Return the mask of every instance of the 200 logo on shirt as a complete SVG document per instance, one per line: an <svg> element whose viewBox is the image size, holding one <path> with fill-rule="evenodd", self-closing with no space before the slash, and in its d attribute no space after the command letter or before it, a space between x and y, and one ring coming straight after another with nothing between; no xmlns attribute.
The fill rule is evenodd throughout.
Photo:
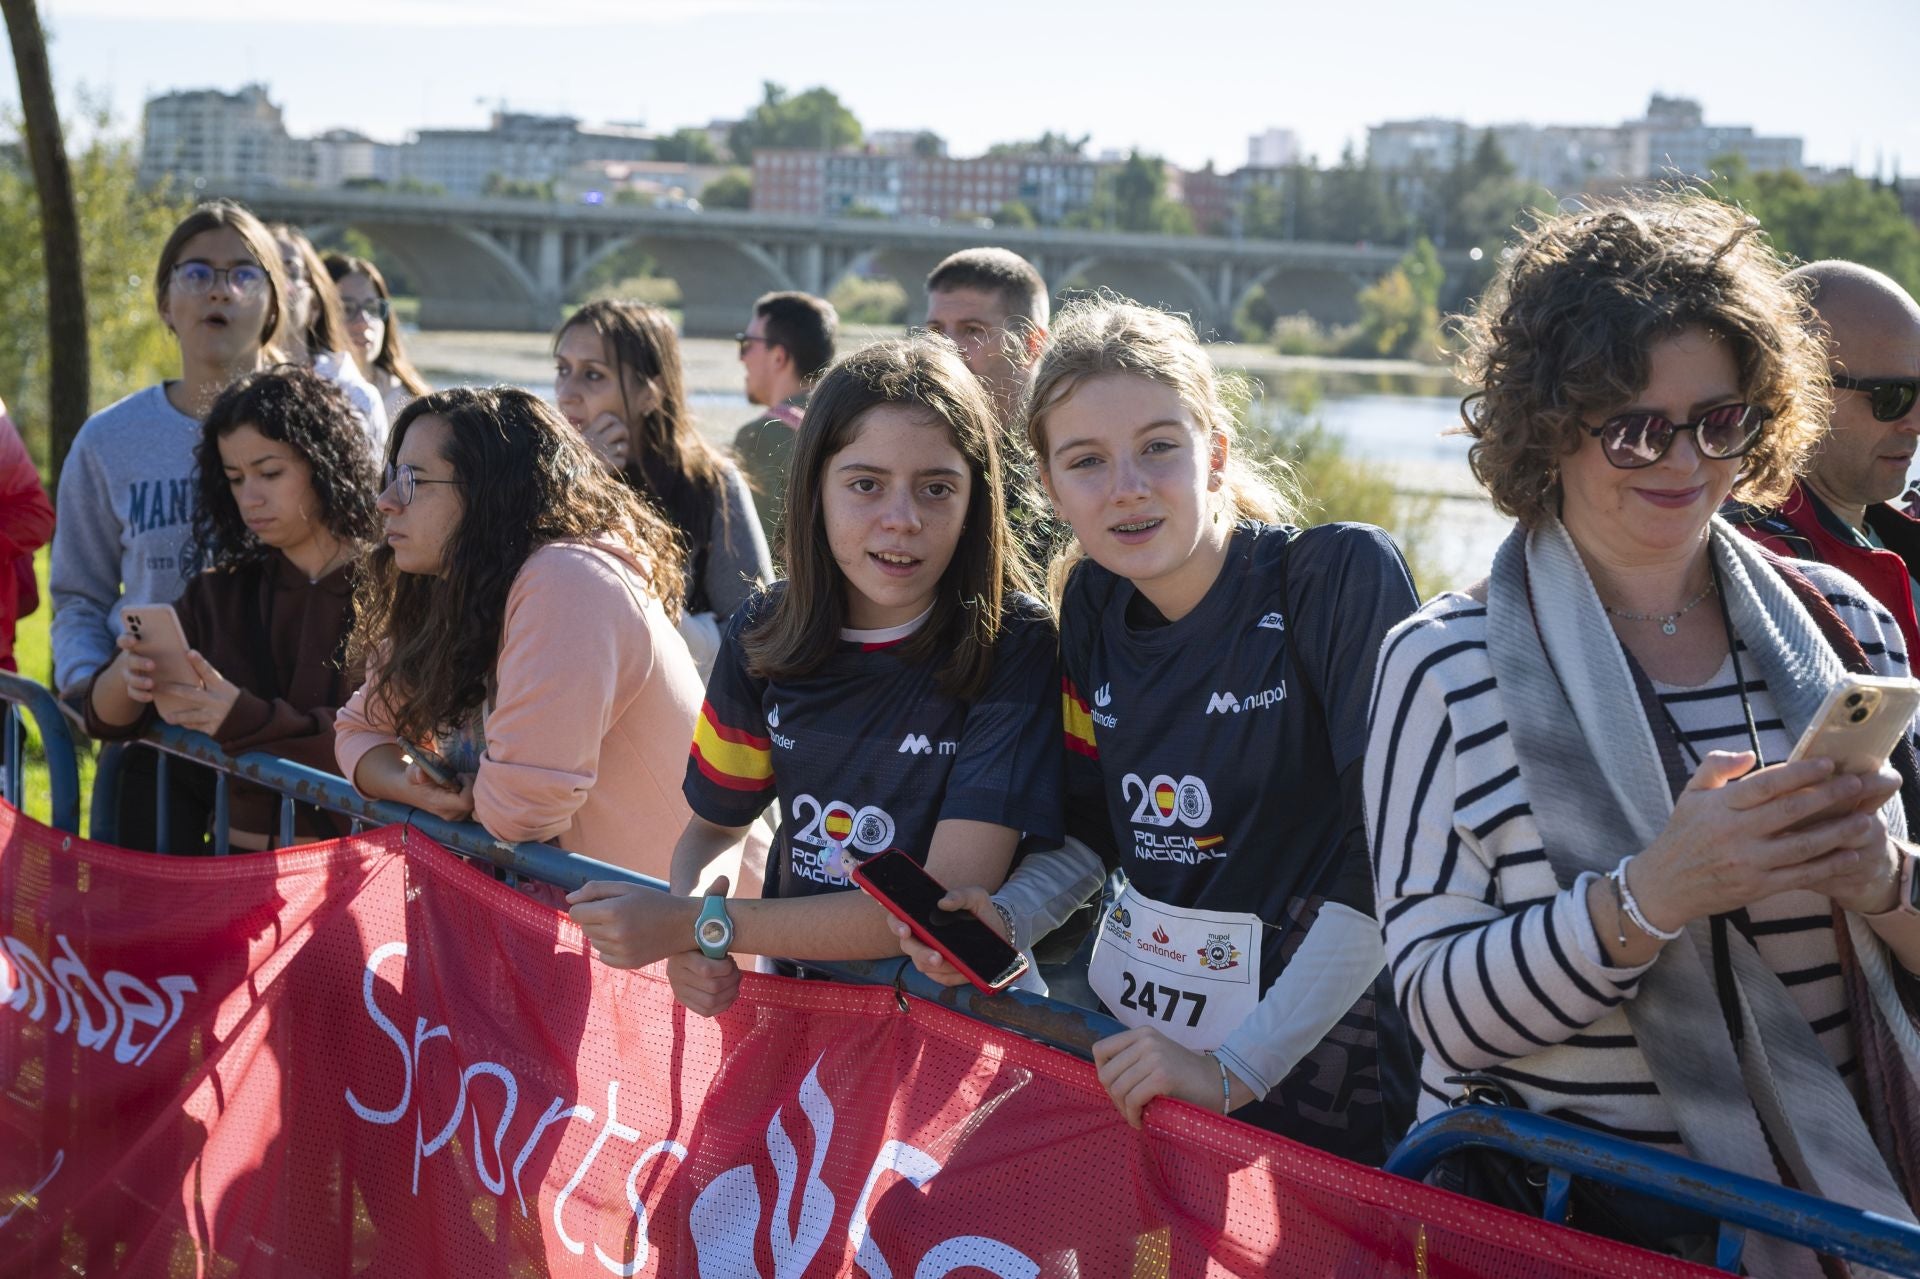
<svg viewBox="0 0 1920 1279"><path fill-rule="evenodd" d="M820 800L809 794L797 794L791 800L790 811L795 828L791 836L793 872L816 882L845 884L851 868L843 854L848 848L865 855L877 854L892 845L897 827L894 820L885 810L873 805L856 807L842 800Z"/></svg>
<svg viewBox="0 0 1920 1279"><path fill-rule="evenodd" d="M1122 800L1136 801L1130 822L1166 828L1178 823L1195 828L1201 827L1210 819L1212 811L1211 797L1203 780L1193 775L1186 775L1177 781L1169 775L1158 775L1146 781L1139 774L1129 773L1122 778Z"/></svg>

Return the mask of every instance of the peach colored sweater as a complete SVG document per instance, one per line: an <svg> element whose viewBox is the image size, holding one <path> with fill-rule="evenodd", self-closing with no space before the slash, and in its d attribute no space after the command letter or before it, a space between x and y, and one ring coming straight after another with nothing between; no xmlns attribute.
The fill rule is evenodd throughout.
<svg viewBox="0 0 1920 1279"><path fill-rule="evenodd" d="M530 556L510 587L496 667L496 691L485 717L486 746L474 786L475 818L497 839L542 842L665 879L673 847L691 815L681 787L703 689L685 646L660 605L646 590L643 565L612 541L568 541L543 545ZM379 699L367 696L379 679L370 663L367 682L338 714L336 748L342 774L350 779L367 751L395 740Z"/></svg>

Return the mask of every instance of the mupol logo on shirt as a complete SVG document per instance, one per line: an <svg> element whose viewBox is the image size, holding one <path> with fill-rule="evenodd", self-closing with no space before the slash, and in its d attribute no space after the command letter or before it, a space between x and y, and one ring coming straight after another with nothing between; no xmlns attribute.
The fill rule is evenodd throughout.
<svg viewBox="0 0 1920 1279"><path fill-rule="evenodd" d="M1267 612L1257 623L1257 629L1273 629L1279 631L1284 631L1285 625L1283 614L1277 612Z"/></svg>
<svg viewBox="0 0 1920 1279"><path fill-rule="evenodd" d="M1286 686L1283 682L1273 688L1249 693L1242 698L1229 691L1211 693L1205 715L1232 714L1261 709L1278 704L1286 699Z"/></svg>

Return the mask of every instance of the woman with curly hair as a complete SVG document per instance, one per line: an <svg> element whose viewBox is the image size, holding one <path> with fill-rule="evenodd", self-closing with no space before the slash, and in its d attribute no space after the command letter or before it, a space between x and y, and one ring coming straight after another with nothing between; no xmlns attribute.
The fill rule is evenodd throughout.
<svg viewBox="0 0 1920 1279"><path fill-rule="evenodd" d="M1912 1223L1915 1069L1911 1020L1894 991L1911 996L1920 962L1920 916L1901 905L1915 868L1906 815L1919 794L1906 745L1877 774L1847 775L1819 758L1786 763L1796 738L1848 670L1904 677L1909 664L1892 617L1835 569L1770 556L1715 516L1724 498L1777 503L1822 429L1827 399L1826 365L1803 302L1750 217L1700 196L1663 196L1549 218L1524 237L1465 326L1473 467L1498 508L1520 521L1480 585L1436 598L1390 635L1380 653L1365 783L1379 908L1395 992L1423 1049L1421 1114L1488 1092L1583 1125ZM1678 1253L1712 1258L1713 1224L1626 1194L1577 1184L1573 1223ZM1753 1274L1820 1274L1810 1253L1756 1237L1746 1250Z"/></svg>
<svg viewBox="0 0 1920 1279"><path fill-rule="evenodd" d="M679 628L703 676L711 670L725 622L750 595L772 577L771 560L747 482L738 469L699 435L687 405L678 338L670 316L662 308L604 299L585 305L565 322L555 338L555 401L562 414L583 436L606 467L668 518L688 561L685 606Z"/></svg>
<svg viewBox="0 0 1920 1279"><path fill-rule="evenodd" d="M386 531L361 580L353 653L367 660L367 679L340 715L337 749L341 770L364 795L411 804L451 820L476 819L500 840L545 841L665 879L674 841L690 816L679 787L702 693L699 678L673 624L683 597L682 558L671 527L601 466L579 433L539 398L518 388L453 389L419 398L404 410L392 433L379 507Z"/></svg>
<svg viewBox="0 0 1920 1279"><path fill-rule="evenodd" d="M154 661L131 634L118 637L119 654L93 683L84 704L89 733L104 740L134 736L156 715L170 723L210 734L229 753L262 750L332 772L335 710L358 683L358 670L343 663L352 620L351 574L377 529L375 464L358 418L338 387L306 369L282 366L242 376L214 403L201 430L191 546L204 571L191 580L176 606L198 684L156 686ZM230 840L238 848L271 848L277 800L264 789L235 783L231 797ZM211 785L197 770L172 771L176 832L191 844L203 840L211 812ZM337 834L330 818L303 810L298 827L307 837Z"/></svg>

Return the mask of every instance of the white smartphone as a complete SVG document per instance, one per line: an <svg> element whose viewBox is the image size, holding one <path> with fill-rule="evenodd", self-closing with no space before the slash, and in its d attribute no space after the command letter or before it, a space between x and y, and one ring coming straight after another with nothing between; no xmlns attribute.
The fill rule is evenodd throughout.
<svg viewBox="0 0 1920 1279"><path fill-rule="evenodd" d="M1789 762L1809 758L1832 758L1839 773L1869 773L1880 769L1901 737L1907 732L1920 705L1920 682L1914 679L1849 675L1832 689L1789 756Z"/></svg>
<svg viewBox="0 0 1920 1279"><path fill-rule="evenodd" d="M138 643L140 655L155 661L156 668L152 675L156 685L155 704L164 711L175 701L163 691L166 684L200 685L200 681L187 659L188 643L176 612L171 605L135 605L121 605L119 612L122 624Z"/></svg>

